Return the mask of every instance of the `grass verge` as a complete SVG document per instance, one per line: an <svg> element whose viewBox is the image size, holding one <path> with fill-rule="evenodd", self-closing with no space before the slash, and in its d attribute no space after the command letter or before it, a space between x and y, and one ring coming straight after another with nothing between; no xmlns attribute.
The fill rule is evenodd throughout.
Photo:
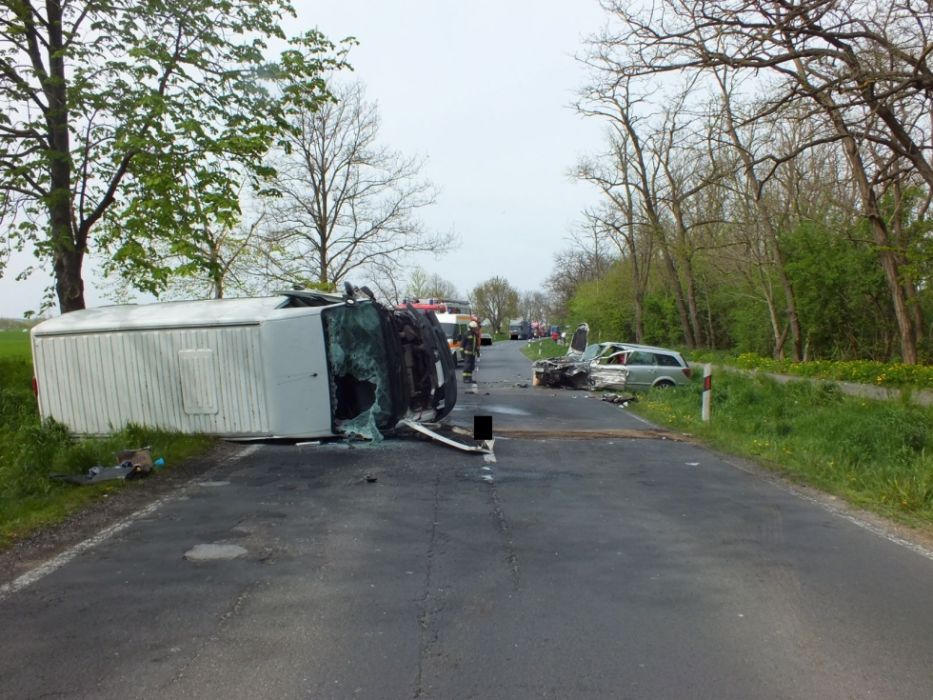
<svg viewBox="0 0 933 700"><path fill-rule="evenodd" d="M844 396L836 387L803 381L780 384L765 377L748 377L721 371L715 376L711 422L700 421L701 383L662 391L651 391L630 408L655 423L695 435L717 449L753 460L789 478L839 496L855 505L933 533L933 409L892 401L874 401Z"/></svg>
<svg viewBox="0 0 933 700"><path fill-rule="evenodd" d="M18 359L28 361L31 359L30 348L30 337L28 332L24 332L24 329L5 329L0 331L0 359Z"/></svg>
<svg viewBox="0 0 933 700"><path fill-rule="evenodd" d="M26 359L19 353L0 358L0 550L7 548L11 543L43 526L61 521L75 511L127 485L123 482L106 482L91 486L78 486L49 479L52 473L84 474L94 465L111 466L115 464L114 453L122 449L151 446L154 458L163 457L168 468L205 451L215 442L206 436L185 435L131 426L108 438L76 440L69 435L66 426L52 421L40 421L31 387L32 371L26 344Z"/></svg>
<svg viewBox="0 0 933 700"><path fill-rule="evenodd" d="M521 350L524 355L529 359L533 361L540 359L561 356L567 354L567 346L559 344L548 338L539 338L526 343Z"/></svg>

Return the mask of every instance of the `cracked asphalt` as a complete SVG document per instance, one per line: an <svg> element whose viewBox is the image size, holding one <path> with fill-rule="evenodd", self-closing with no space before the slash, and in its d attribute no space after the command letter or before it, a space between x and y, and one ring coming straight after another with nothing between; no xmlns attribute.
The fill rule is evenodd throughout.
<svg viewBox="0 0 933 700"><path fill-rule="evenodd" d="M638 420L626 410L577 392L515 386L531 379L517 340L483 349L477 393L462 393L452 422L471 428L473 415L493 415L496 463L416 438L388 440L377 447L266 445L249 448L174 492L157 507L46 575L0 598L0 698L932 698L933 694L933 559L878 534L775 481Z"/></svg>

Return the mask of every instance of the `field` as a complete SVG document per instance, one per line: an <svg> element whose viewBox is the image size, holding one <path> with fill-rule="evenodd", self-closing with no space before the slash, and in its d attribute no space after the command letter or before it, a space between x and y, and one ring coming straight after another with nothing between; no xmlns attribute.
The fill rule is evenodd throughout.
<svg viewBox="0 0 933 700"><path fill-rule="evenodd" d="M0 330L0 359L16 359L29 360L31 356L30 349L30 338L28 330L14 329L8 329L4 330Z"/></svg>

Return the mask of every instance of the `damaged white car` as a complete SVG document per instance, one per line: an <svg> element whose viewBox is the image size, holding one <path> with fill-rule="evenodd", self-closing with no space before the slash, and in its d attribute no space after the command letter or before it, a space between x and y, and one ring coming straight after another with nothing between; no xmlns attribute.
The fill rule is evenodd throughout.
<svg viewBox="0 0 933 700"><path fill-rule="evenodd" d="M349 288L344 297L308 291L290 291L269 297L111 306L72 312L36 325L32 331L35 384L41 416L64 423L77 435L110 435L129 423L176 431L208 434L228 438L308 438L353 435L378 440L402 421L436 421L447 415L456 403L457 385L447 341L434 316L409 309L389 309Z"/></svg>
<svg viewBox="0 0 933 700"><path fill-rule="evenodd" d="M559 357L542 359L533 363L533 385L558 386L576 388L587 388L590 365L599 352L599 345L587 345L589 329L588 325L584 323L579 325L575 331L566 355Z"/></svg>
<svg viewBox="0 0 933 700"><path fill-rule="evenodd" d="M669 387L689 383L692 375L691 368L679 352L665 348L618 342L607 342L586 345L589 327L582 323L575 332L573 341L567 355L563 357L540 360L533 364L533 384L579 388L623 390L631 391Z"/></svg>

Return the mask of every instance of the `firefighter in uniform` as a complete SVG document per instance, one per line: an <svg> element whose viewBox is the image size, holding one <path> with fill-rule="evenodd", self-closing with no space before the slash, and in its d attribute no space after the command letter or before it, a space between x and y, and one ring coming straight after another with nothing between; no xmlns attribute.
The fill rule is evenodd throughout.
<svg viewBox="0 0 933 700"><path fill-rule="evenodd" d="M463 383L474 383L473 374L476 364L476 358L479 348L479 324L475 321L470 321L468 330L462 341L462 348L464 359Z"/></svg>

